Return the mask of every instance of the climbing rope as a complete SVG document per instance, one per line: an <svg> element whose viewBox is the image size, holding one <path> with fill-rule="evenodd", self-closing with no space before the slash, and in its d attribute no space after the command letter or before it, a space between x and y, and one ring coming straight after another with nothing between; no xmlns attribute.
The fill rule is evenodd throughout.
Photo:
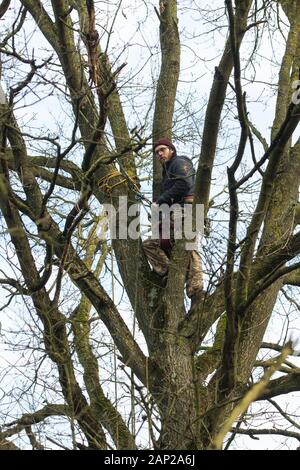
<svg viewBox="0 0 300 470"><path fill-rule="evenodd" d="M108 194L111 194L112 190L116 187L126 182L126 178L123 179L113 184L109 184L112 179L123 175L118 171L116 170L111 173L107 175L106 174L103 178L102 177L98 183L99 188L104 192Z"/></svg>

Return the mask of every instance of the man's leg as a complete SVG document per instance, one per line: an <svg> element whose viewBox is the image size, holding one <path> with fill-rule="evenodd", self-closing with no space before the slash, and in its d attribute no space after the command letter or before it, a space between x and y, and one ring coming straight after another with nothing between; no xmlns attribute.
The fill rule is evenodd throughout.
<svg viewBox="0 0 300 470"><path fill-rule="evenodd" d="M160 246L160 241L156 240L148 239L143 242L143 247L145 254L153 269L156 273L163 276L168 272L169 265L170 261L168 257L164 251Z"/></svg>
<svg viewBox="0 0 300 470"><path fill-rule="evenodd" d="M186 279L186 292L188 297L190 298L196 294L203 291L203 277L202 262L200 256L196 250L192 250L190 254L190 259Z"/></svg>

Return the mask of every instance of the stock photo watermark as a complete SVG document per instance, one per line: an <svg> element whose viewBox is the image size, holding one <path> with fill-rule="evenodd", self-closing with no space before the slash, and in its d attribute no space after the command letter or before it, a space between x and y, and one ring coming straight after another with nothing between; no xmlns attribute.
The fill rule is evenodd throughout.
<svg viewBox="0 0 300 470"><path fill-rule="evenodd" d="M170 206L166 204L157 205L152 203L151 208L151 214L149 214L151 234L150 239L172 239L177 240L186 239L185 250L193 250L197 249L197 245L203 234L204 228L204 206L201 204L196 204L193 210L192 204L173 204ZM141 234L141 207L139 203L129 205L127 196L119 196L117 205L106 203L103 205L104 209L103 216L99 224L99 236L105 238L105 232L104 227L109 227L111 239L129 239L136 240L140 238Z"/></svg>
<svg viewBox="0 0 300 470"><path fill-rule="evenodd" d="M292 89L295 90L292 96L291 100L293 104L298 105L300 102L300 80L296 80L292 82Z"/></svg>

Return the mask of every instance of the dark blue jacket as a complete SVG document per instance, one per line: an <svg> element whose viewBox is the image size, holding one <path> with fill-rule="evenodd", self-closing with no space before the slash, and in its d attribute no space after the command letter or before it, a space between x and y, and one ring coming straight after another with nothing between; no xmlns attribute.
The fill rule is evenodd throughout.
<svg viewBox="0 0 300 470"><path fill-rule="evenodd" d="M188 157L184 156L174 155L168 162L163 165L163 169L161 189L161 193L156 202L159 205L164 203L171 205L174 203L183 203L185 196L194 194L195 173L192 162Z"/></svg>

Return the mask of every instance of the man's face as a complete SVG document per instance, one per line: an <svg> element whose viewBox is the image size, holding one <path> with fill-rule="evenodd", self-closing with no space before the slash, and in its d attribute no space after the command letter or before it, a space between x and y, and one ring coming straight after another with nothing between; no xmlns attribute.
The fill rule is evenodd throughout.
<svg viewBox="0 0 300 470"><path fill-rule="evenodd" d="M155 148L155 155L159 157L160 163L163 164L167 162L173 157L174 151L172 150L168 147L164 145L160 145Z"/></svg>

